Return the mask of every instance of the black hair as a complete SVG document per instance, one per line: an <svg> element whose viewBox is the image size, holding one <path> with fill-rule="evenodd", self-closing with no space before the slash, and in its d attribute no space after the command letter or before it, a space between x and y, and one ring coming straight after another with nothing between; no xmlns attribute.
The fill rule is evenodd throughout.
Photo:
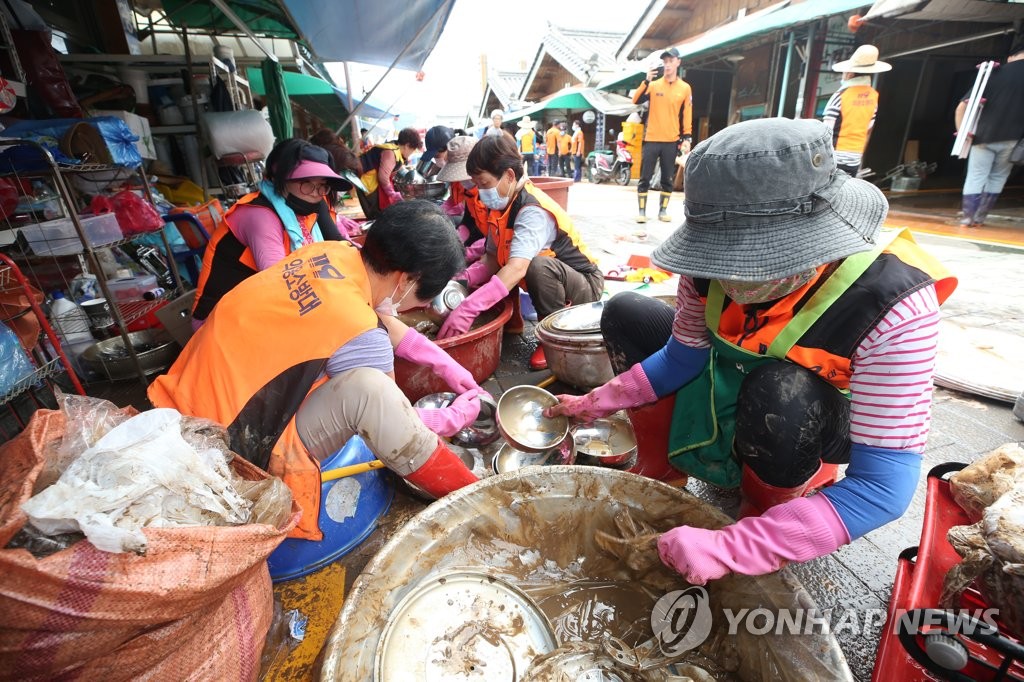
<svg viewBox="0 0 1024 682"><path fill-rule="evenodd" d="M404 128L399 133L397 140L398 145L403 145L418 149L422 146L422 139L418 131L412 128Z"/></svg>
<svg viewBox="0 0 1024 682"><path fill-rule="evenodd" d="M337 170L332 157L327 150L301 139L291 138L282 141L276 145L267 157L265 175L272 184L276 193L282 197L286 197L286 184L290 175L303 160L309 160L325 164L333 170ZM332 191L331 201L335 200Z"/></svg>
<svg viewBox="0 0 1024 682"><path fill-rule="evenodd" d="M333 169L337 172L348 169L357 175L361 175L363 171L359 159L342 141L334 132L325 128L316 132L310 139L311 143L328 151L333 160Z"/></svg>
<svg viewBox="0 0 1024 682"><path fill-rule="evenodd" d="M467 159L466 169L470 176L485 171L498 178L508 169L513 169L517 181L523 176L523 160L519 152L514 138L507 132L500 135L492 135L486 136L474 145Z"/></svg>
<svg viewBox="0 0 1024 682"><path fill-rule="evenodd" d="M432 202L420 199L411 199L396 203L383 210L366 233L366 238L361 253L364 264L378 275L386 275L396 271L405 273L417 281L416 296L421 300L430 300L442 291L452 277L465 268L464 247L446 214Z"/></svg>

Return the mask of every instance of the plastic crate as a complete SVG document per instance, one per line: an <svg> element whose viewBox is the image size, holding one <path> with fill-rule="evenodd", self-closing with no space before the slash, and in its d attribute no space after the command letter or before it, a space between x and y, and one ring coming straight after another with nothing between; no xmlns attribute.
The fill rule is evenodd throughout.
<svg viewBox="0 0 1024 682"><path fill-rule="evenodd" d="M71 218L62 218L19 228L22 234L28 242L34 254L56 256L80 254L84 249ZM114 213L107 213L93 216L79 216L86 239L91 246L97 247L112 243L124 238Z"/></svg>
<svg viewBox="0 0 1024 682"><path fill-rule="evenodd" d="M923 635L900 634L894 625L902 614L919 610L941 610L940 598L946 573L962 559L946 539L950 527L972 523L966 513L953 499L946 476L963 468L964 464L950 463L935 467L928 474L926 504L919 548L909 548L900 554L886 621L879 644L872 676L873 681L929 682L936 680L949 680L958 682L999 680L1014 681L1024 680L1024 649L1019 640L1003 631L989 636L957 636L958 641L966 648L969 659L965 667L959 670L943 669L930 659L924 649ZM958 607L974 614L989 607L978 591L971 587L962 596Z"/></svg>

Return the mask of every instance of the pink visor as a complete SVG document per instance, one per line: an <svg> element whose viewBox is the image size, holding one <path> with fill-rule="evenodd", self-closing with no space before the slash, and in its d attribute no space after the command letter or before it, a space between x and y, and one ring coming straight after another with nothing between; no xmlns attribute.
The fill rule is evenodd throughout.
<svg viewBox="0 0 1024 682"><path fill-rule="evenodd" d="M346 180L335 172L327 165L323 163L309 160L302 160L296 167L289 176L287 180L297 180L320 177L337 182L331 184L343 183L348 184Z"/></svg>

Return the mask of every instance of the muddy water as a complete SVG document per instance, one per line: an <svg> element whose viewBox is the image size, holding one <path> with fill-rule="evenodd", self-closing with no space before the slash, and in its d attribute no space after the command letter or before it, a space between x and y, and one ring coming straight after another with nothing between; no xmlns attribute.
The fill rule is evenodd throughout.
<svg viewBox="0 0 1024 682"><path fill-rule="evenodd" d="M568 657L590 655L606 636L618 637L629 650L654 636L649 614L654 603L665 594L688 586L655 558L649 536L681 524L716 528L729 521L724 515L686 493L627 474L603 469L561 466L532 468L491 478L438 501L396 533L358 578L326 649L324 680L372 680L381 635L400 600L430 577L456 570L483 572L508 581L527 593L545 613L564 646L592 647L590 652L569 651ZM742 631L730 636L725 617L715 617L707 640L685 660L713 673L713 679L782 682L811 679L852 679L832 637L804 635L798 637L752 636ZM811 605L805 591L785 573L757 579L727 578L707 586L713 613L722 608L791 608ZM629 669L617 676L571 677L567 679L662 681L667 673L663 668L641 672ZM517 677L535 682L562 679L559 673L549 677ZM566 660L547 670L568 671ZM649 660L659 654L656 644Z"/></svg>
<svg viewBox="0 0 1024 682"><path fill-rule="evenodd" d="M430 339L435 339L441 325L437 321L437 317L421 309L405 311L398 315L398 319ZM482 313L475 319L471 329L477 328L488 323L497 318L500 313L500 309L492 309Z"/></svg>

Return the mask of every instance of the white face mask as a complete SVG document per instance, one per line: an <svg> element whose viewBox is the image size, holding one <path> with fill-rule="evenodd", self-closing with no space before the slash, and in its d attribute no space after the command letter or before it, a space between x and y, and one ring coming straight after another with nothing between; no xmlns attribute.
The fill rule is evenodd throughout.
<svg viewBox="0 0 1024 682"><path fill-rule="evenodd" d="M393 302L393 297L397 292L399 285L397 285L391 295L384 298L374 309L379 315L396 316L399 314L399 306L415 286L410 286L403 295L397 302Z"/></svg>
<svg viewBox="0 0 1024 682"><path fill-rule="evenodd" d="M724 280L718 280L725 294L736 303L745 304L762 303L779 299L793 292L807 284L815 275L817 270L814 269L783 278L766 282L740 282Z"/></svg>
<svg viewBox="0 0 1024 682"><path fill-rule="evenodd" d="M479 199L488 209L495 210L503 210L509 203L511 196L511 191L508 197L501 195L499 190L500 180L493 188L480 188L479 193Z"/></svg>

